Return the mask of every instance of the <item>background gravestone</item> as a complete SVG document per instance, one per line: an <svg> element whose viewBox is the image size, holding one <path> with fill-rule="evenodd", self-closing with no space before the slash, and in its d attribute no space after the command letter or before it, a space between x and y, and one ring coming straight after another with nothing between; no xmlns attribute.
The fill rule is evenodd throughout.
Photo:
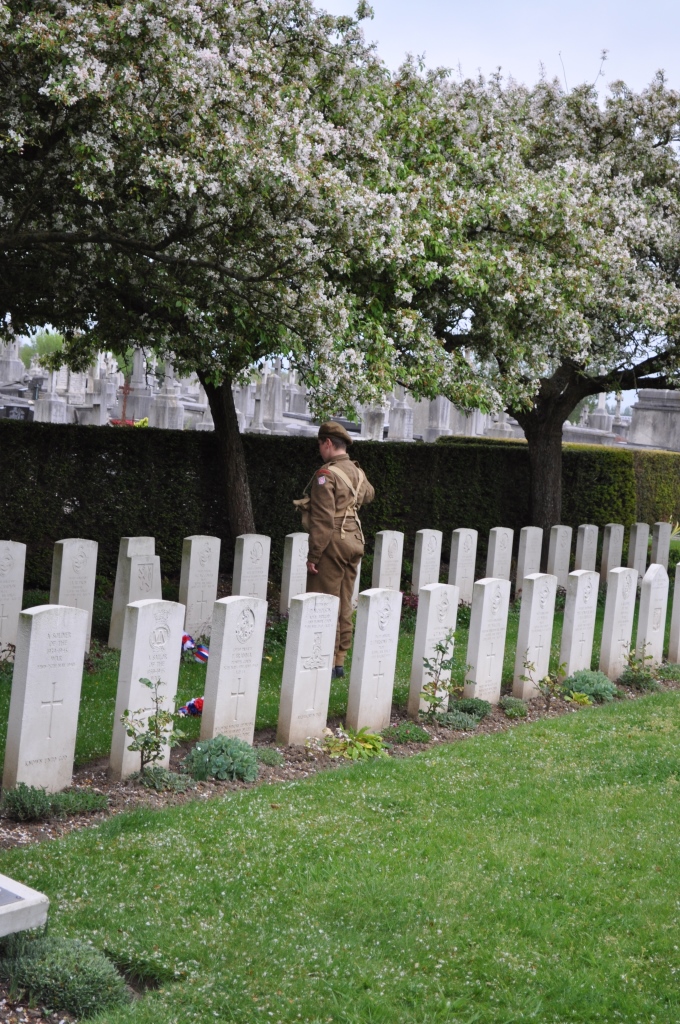
<svg viewBox="0 0 680 1024"><path fill-rule="evenodd" d="M526 576L540 572L542 551L543 529L536 527L531 526L522 528L520 535L515 586L515 600L521 595L523 587L523 581Z"/></svg>
<svg viewBox="0 0 680 1024"><path fill-rule="evenodd" d="M508 528L496 527L491 529L489 536L486 576L492 578L510 580L512 557L513 530Z"/></svg>
<svg viewBox="0 0 680 1024"><path fill-rule="evenodd" d="M244 596L257 597L263 600L267 600L267 588L271 541L268 536L253 534L245 534L236 538L233 577L232 594Z"/></svg>
<svg viewBox="0 0 680 1024"><path fill-rule="evenodd" d="M513 695L528 701L539 694L538 682L548 674L550 658L557 582L556 577L548 574L534 573L525 577L520 616L513 682Z"/></svg>
<svg viewBox="0 0 680 1024"><path fill-rule="evenodd" d="M214 536L192 535L183 539L180 585L179 590L179 602L185 606L184 630L193 637L211 636L212 611L217 595L221 540Z"/></svg>
<svg viewBox="0 0 680 1024"><path fill-rule="evenodd" d="M21 612L12 686L2 787L7 790L20 783L57 792L71 785L88 621L87 610L71 607L44 605Z"/></svg>
<svg viewBox="0 0 680 1024"><path fill-rule="evenodd" d="M626 667L627 661L631 646L631 637L637 590L637 574L634 569L626 568L611 569L608 579L599 668L611 681L616 682Z"/></svg>
<svg viewBox="0 0 680 1024"><path fill-rule="evenodd" d="M619 524L609 523L604 527L602 554L600 570L601 577L604 583L606 583L611 569L621 567L624 537L625 530L623 525Z"/></svg>
<svg viewBox="0 0 680 1024"><path fill-rule="evenodd" d="M680 563L677 563L675 572L673 596L673 602L670 631L668 657L669 663L674 664L680 663Z"/></svg>
<svg viewBox="0 0 680 1024"><path fill-rule="evenodd" d="M578 527L574 568L577 570L595 571L596 565L599 529L596 525L590 524L584 524Z"/></svg>
<svg viewBox="0 0 680 1024"><path fill-rule="evenodd" d="M498 704L500 695L510 593L510 581L488 578L475 582L468 641L467 658L468 669L464 690L464 697L476 697Z"/></svg>
<svg viewBox="0 0 680 1024"><path fill-rule="evenodd" d="M419 598L410 680L408 704L408 714L417 721L419 717L419 711L428 711L429 705L421 696L423 688L432 678L425 668L424 658L434 663L439 656L435 651L435 646L439 643L444 642L449 634L455 631L459 598L458 587L444 584L431 584L421 588ZM445 684L450 681L451 671L447 670L440 675L440 681ZM440 710L444 712L448 710L448 697L444 697L445 691L437 694L445 698ZM453 637L447 649L446 661L453 653Z"/></svg>
<svg viewBox="0 0 680 1024"><path fill-rule="evenodd" d="M565 604L559 663L565 665L565 673L568 677L578 670L590 670L591 664L599 585L600 578L598 573L585 570L578 570L569 574Z"/></svg>
<svg viewBox="0 0 680 1024"><path fill-rule="evenodd" d="M230 596L217 601L214 606L210 653L207 669L200 735L201 739L208 739L220 734L238 738L250 744L253 742L267 612L267 602L257 598Z"/></svg>
<svg viewBox="0 0 680 1024"><path fill-rule="evenodd" d="M547 567L548 573L557 577L559 587L567 589L570 564L572 533L571 527L560 525L551 527Z"/></svg>
<svg viewBox="0 0 680 1024"><path fill-rule="evenodd" d="M288 615L291 598L307 591L307 564L309 544L309 537L307 533L300 532L287 535L284 542L284 550L282 580L279 609L280 615Z"/></svg>
<svg viewBox="0 0 680 1024"><path fill-rule="evenodd" d="M461 528L453 531L452 536L448 583L459 588L459 600L469 605L472 601L476 569L476 558L478 538L478 531L466 528Z"/></svg>
<svg viewBox="0 0 680 1024"><path fill-rule="evenodd" d="M329 595L309 593L291 599L280 699L277 735L277 743L284 745L302 745L308 737L321 737L326 726L339 606L339 598Z"/></svg>
<svg viewBox="0 0 680 1024"><path fill-rule="evenodd" d="M671 522L658 522L654 524L652 535L652 544L650 564L661 564L667 572L669 556L672 527Z"/></svg>
<svg viewBox="0 0 680 1024"><path fill-rule="evenodd" d="M388 589L370 589L360 593L353 649L346 721L351 728L358 730L365 727L373 731L380 731L389 725L391 712L402 600L401 592Z"/></svg>
<svg viewBox="0 0 680 1024"><path fill-rule="evenodd" d="M10 644L16 646L19 617L22 608L25 563L26 555L26 544L10 541L0 541L0 650Z"/></svg>
<svg viewBox="0 0 680 1024"><path fill-rule="evenodd" d="M88 615L85 651L89 651L96 577L98 543L91 540L70 538L55 542L53 556L50 595L50 603L54 605L63 605L84 609Z"/></svg>
<svg viewBox="0 0 680 1024"><path fill-rule="evenodd" d="M411 593L417 595L421 587L427 584L439 582L440 565L441 561L442 531L425 529L416 532Z"/></svg>
<svg viewBox="0 0 680 1024"><path fill-rule="evenodd" d="M654 666L661 664L663 655L669 586L669 580L667 572L663 566L652 563L644 576L640 590L640 600L636 641L636 656L644 661L645 665Z"/></svg>
<svg viewBox="0 0 680 1024"><path fill-rule="evenodd" d="M376 534L372 576L372 588L385 588L397 590L401 590L401 577L404 537L404 533L397 531L381 531Z"/></svg>
<svg viewBox="0 0 680 1024"><path fill-rule="evenodd" d="M628 554L628 567L636 570L638 574L638 579L640 582L646 573L649 541L649 524L637 522L631 527L630 532Z"/></svg>
<svg viewBox="0 0 680 1024"><path fill-rule="evenodd" d="M108 646L120 649L122 641L126 607L132 599L131 594L131 557L137 555L143 555L153 559L155 552L155 541L154 537L137 536L120 538L109 634Z"/></svg>

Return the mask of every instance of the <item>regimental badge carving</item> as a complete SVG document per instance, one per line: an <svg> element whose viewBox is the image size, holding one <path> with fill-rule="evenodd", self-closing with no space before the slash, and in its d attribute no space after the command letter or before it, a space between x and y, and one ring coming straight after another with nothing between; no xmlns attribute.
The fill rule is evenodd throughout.
<svg viewBox="0 0 680 1024"><path fill-rule="evenodd" d="M426 548L427 554L431 556L435 554L437 547L437 539L435 535L430 535L427 541Z"/></svg>
<svg viewBox="0 0 680 1024"><path fill-rule="evenodd" d="M250 609L246 608L242 612L237 621L235 632L236 639L240 644L244 644L249 640L253 633L255 628L255 617L254 612Z"/></svg>
<svg viewBox="0 0 680 1024"><path fill-rule="evenodd" d="M209 542L206 543L199 556L199 561L201 568L205 568L209 561L211 557L212 553L212 548Z"/></svg>
<svg viewBox="0 0 680 1024"><path fill-rule="evenodd" d="M327 667L328 656L322 654L322 632L315 632L312 647L312 651L310 656L301 658L302 667L304 671L312 671L322 669Z"/></svg>
<svg viewBox="0 0 680 1024"><path fill-rule="evenodd" d="M658 607L654 609L654 613L652 625L652 630L656 632L660 629L662 614L662 608Z"/></svg>
<svg viewBox="0 0 680 1024"><path fill-rule="evenodd" d="M587 604L589 601L594 589L592 577L589 577L586 582L583 589L583 603Z"/></svg>
<svg viewBox="0 0 680 1024"><path fill-rule="evenodd" d="M389 622L392 614L392 608L389 599L383 598L378 610L378 625L380 630L383 631L387 628Z"/></svg>
<svg viewBox="0 0 680 1024"><path fill-rule="evenodd" d="M393 537L390 541L388 545L387 555L389 560L394 560L397 556L399 545L397 539Z"/></svg>
<svg viewBox="0 0 680 1024"><path fill-rule="evenodd" d="M151 590L153 582L153 563L143 563L138 566L138 582L141 590L148 592Z"/></svg>
<svg viewBox="0 0 680 1024"><path fill-rule="evenodd" d="M494 592L491 604L491 611L493 615L497 614L501 606L502 602L502 591L500 587L501 586L497 586Z"/></svg>
<svg viewBox="0 0 680 1024"><path fill-rule="evenodd" d="M499 546L501 551L506 551L508 544L508 537L506 533L500 533Z"/></svg>
<svg viewBox="0 0 680 1024"><path fill-rule="evenodd" d="M7 575L14 565L14 560L9 547L6 547L0 556L0 575Z"/></svg>
<svg viewBox="0 0 680 1024"><path fill-rule="evenodd" d="M308 544L300 543L297 549L297 557L300 562L306 562L308 554Z"/></svg>
<svg viewBox="0 0 680 1024"><path fill-rule="evenodd" d="M624 579L622 590L622 595L624 600L626 600L630 594L632 587L632 574L627 573Z"/></svg>
<svg viewBox="0 0 680 1024"><path fill-rule="evenodd" d="M153 650L159 650L164 648L168 642L170 631L167 623L158 623L152 631L149 638L150 645Z"/></svg>
<svg viewBox="0 0 680 1024"><path fill-rule="evenodd" d="M76 554L72 560L72 570L77 575L81 575L86 568L88 560L87 552L85 550L81 545Z"/></svg>
<svg viewBox="0 0 680 1024"><path fill-rule="evenodd" d="M570 544L570 535L565 531L560 532L560 547L563 549L567 548Z"/></svg>
<svg viewBox="0 0 680 1024"><path fill-rule="evenodd" d="M539 602L541 609L545 608L548 602L550 595L550 588L548 584L544 584L540 594Z"/></svg>
<svg viewBox="0 0 680 1024"><path fill-rule="evenodd" d="M470 552L472 547L472 538L470 534L464 534L463 541L463 550L466 554Z"/></svg>
<svg viewBox="0 0 680 1024"><path fill-rule="evenodd" d="M450 602L448 594L444 593L439 602L437 608L437 616L439 623L444 623L450 608Z"/></svg>
<svg viewBox="0 0 680 1024"><path fill-rule="evenodd" d="M261 542L257 541L251 546L250 552L250 559L253 564L258 563L262 559L263 553L263 546Z"/></svg>

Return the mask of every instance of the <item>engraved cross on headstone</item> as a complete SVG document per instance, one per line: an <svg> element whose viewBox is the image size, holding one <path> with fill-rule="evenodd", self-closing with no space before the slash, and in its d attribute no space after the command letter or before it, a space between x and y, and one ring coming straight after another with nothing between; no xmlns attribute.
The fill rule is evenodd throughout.
<svg viewBox="0 0 680 1024"><path fill-rule="evenodd" d="M196 602L199 606L199 615L203 620L204 614L204 606L209 606L209 601L205 598L204 594L204 590L202 590L200 599Z"/></svg>
<svg viewBox="0 0 680 1024"><path fill-rule="evenodd" d="M4 624L9 618L8 614L5 612L5 608L4 604L0 606L0 637L4 632Z"/></svg>
<svg viewBox="0 0 680 1024"><path fill-rule="evenodd" d="M538 639L538 643L536 646L536 655L537 661L544 647L542 640L542 633Z"/></svg>
<svg viewBox="0 0 680 1024"><path fill-rule="evenodd" d="M579 642L580 644L580 648L579 657L583 659L584 646L586 642L586 637L585 630L582 630L582 635Z"/></svg>
<svg viewBox="0 0 680 1024"><path fill-rule="evenodd" d="M378 671L372 675L376 680L376 685L375 700L377 701L379 698L381 682L385 677L385 673L382 669L382 663L380 660L378 663Z"/></svg>
<svg viewBox="0 0 680 1024"><path fill-rule="evenodd" d="M493 641L490 646L490 650L487 656L489 662L488 669L488 679L491 680L492 674L492 668L496 655L493 650L494 644Z"/></svg>
<svg viewBox="0 0 680 1024"><path fill-rule="evenodd" d="M53 719L53 714L55 706L63 706L63 700L55 700L57 683L53 681L52 685L53 689L52 700L46 701L42 701L41 704L43 708L50 707L50 717L48 733L48 738L51 739Z"/></svg>
<svg viewBox="0 0 680 1024"><path fill-rule="evenodd" d="M236 701L235 712L233 721L237 724L238 720L239 698L245 695L246 691L245 686L242 688L243 681L243 677L238 677L236 690L231 692L231 698L236 697Z"/></svg>

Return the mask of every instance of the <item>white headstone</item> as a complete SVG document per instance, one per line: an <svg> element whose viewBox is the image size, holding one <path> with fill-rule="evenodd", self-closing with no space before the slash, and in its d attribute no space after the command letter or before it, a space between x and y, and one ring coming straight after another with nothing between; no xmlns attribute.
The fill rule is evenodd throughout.
<svg viewBox="0 0 680 1024"><path fill-rule="evenodd" d="M179 602L185 606L184 630L194 638L211 636L211 623L213 607L217 594L221 541L218 537L193 535L183 539L180 585L179 590Z"/></svg>
<svg viewBox="0 0 680 1024"><path fill-rule="evenodd" d="M253 534L247 534L236 537L232 591L233 595L256 597L266 601L271 540L268 536Z"/></svg>
<svg viewBox="0 0 680 1024"><path fill-rule="evenodd" d="M459 600L467 604L472 604L473 588L476 571L476 560L478 533L475 529L461 528L453 531L452 536L448 583L459 588Z"/></svg>
<svg viewBox="0 0 680 1024"><path fill-rule="evenodd" d="M537 527L529 526L522 529L520 533L515 590L515 599L521 595L523 588L523 579L532 574L540 573L543 536L543 530Z"/></svg>
<svg viewBox="0 0 680 1024"><path fill-rule="evenodd" d="M550 535L548 558L548 573L557 577L559 587L566 589L569 575L572 533L572 527L557 524L551 528Z"/></svg>
<svg viewBox="0 0 680 1024"><path fill-rule="evenodd" d="M372 588L378 588L400 590L404 537L404 533L397 531L381 531L376 534L372 576Z"/></svg>
<svg viewBox="0 0 680 1024"><path fill-rule="evenodd" d="M624 526L620 524L608 523L604 529L602 554L600 572L602 579L606 583L610 569L621 567L624 537Z"/></svg>
<svg viewBox="0 0 680 1024"><path fill-rule="evenodd" d="M20 616L12 686L2 787L7 790L20 783L57 792L71 785L88 619L87 611L71 607L44 605L22 612Z"/></svg>
<svg viewBox="0 0 680 1024"><path fill-rule="evenodd" d="M277 743L284 745L302 745L308 737L320 737L326 725L339 605L339 597L322 594L302 594L291 599L281 692L277 733Z"/></svg>
<svg viewBox="0 0 680 1024"><path fill-rule="evenodd" d="M283 568L279 610L281 615L288 615L291 599L300 594L305 593L307 585L307 564L309 544L309 537L307 533L300 532L286 535L284 545Z"/></svg>
<svg viewBox="0 0 680 1024"><path fill-rule="evenodd" d="M432 677L425 668L424 659L434 662L438 656L434 649L436 645L445 641L448 635L456 629L457 610L459 601L459 592L457 586L441 584L430 584L422 587L419 597L408 702L408 714L417 721L420 711L428 711L429 705L421 696L424 685L432 681ZM451 674L449 670L441 673L440 682L449 683ZM444 659L448 661L453 651L453 636ZM448 709L448 700L446 697L441 707L442 713ZM444 692L437 695L444 697Z"/></svg>
<svg viewBox="0 0 680 1024"><path fill-rule="evenodd" d="M611 569L608 580L599 669L613 681L618 680L625 668L631 645L631 637L637 590L637 574L634 569L626 568Z"/></svg>
<svg viewBox="0 0 680 1024"><path fill-rule="evenodd" d="M548 673L549 669L557 580L552 574L533 573L524 577L513 683L513 695L525 700L530 700L539 693L538 684Z"/></svg>
<svg viewBox="0 0 680 1024"><path fill-rule="evenodd" d="M680 563L676 564L673 597L673 603L671 621L669 643L668 659L669 663L674 664L680 663Z"/></svg>
<svg viewBox="0 0 680 1024"><path fill-rule="evenodd" d="M578 527L574 568L577 570L595 571L596 565L599 529L596 525L590 524L585 524Z"/></svg>
<svg viewBox="0 0 680 1024"><path fill-rule="evenodd" d="M493 703L498 703L500 697L510 592L510 584L508 580L485 578L475 582L474 586L467 654L468 671L464 691L464 697L477 697Z"/></svg>
<svg viewBox="0 0 680 1024"><path fill-rule="evenodd" d="M667 572L663 565L652 563L644 576L641 587L636 642L636 657L645 659L645 666L654 666L662 664L669 588L669 580Z"/></svg>
<svg viewBox="0 0 680 1024"><path fill-rule="evenodd" d="M90 645L93 606L96 578L98 543L91 540L69 538L55 542L53 554L50 600L51 604L81 608L87 611L88 617L85 651L89 651Z"/></svg>
<svg viewBox="0 0 680 1024"><path fill-rule="evenodd" d="M417 595L421 587L427 584L439 582L442 540L442 532L437 530L423 529L416 533L413 567L413 573L411 590L412 594Z"/></svg>
<svg viewBox="0 0 680 1024"><path fill-rule="evenodd" d="M356 730L366 727L372 731L380 731L389 725L391 713L402 601L401 592L388 589L376 589L372 588L360 593L353 650L346 721L348 726Z"/></svg>
<svg viewBox="0 0 680 1024"><path fill-rule="evenodd" d="M513 537L513 529L497 527L490 530L488 547L486 577L506 580L510 579Z"/></svg>
<svg viewBox="0 0 680 1024"><path fill-rule="evenodd" d="M672 526L670 522L656 522L653 527L652 540L651 559L650 564L661 564L667 571L669 557Z"/></svg>
<svg viewBox="0 0 680 1024"><path fill-rule="evenodd" d="M151 537L122 537L119 544L119 549L109 634L108 647L121 648L126 606L134 599L131 595L132 589L131 563L131 556L142 555L154 558L155 548L155 539ZM154 597L147 593L145 597Z"/></svg>
<svg viewBox="0 0 680 1024"><path fill-rule="evenodd" d="M630 530L628 554L628 567L636 570L638 574L638 580L642 580L646 571L649 542L649 524L639 522L632 525Z"/></svg>
<svg viewBox="0 0 680 1024"><path fill-rule="evenodd" d="M0 650L9 644L16 645L19 616L22 607L26 549L26 544L10 541L0 541Z"/></svg>
<svg viewBox="0 0 680 1024"><path fill-rule="evenodd" d="M200 739L208 739L218 735L235 737L252 744L254 733L268 603L258 598L231 596L215 602L213 613L213 625L206 677L204 703L201 721Z"/></svg>
<svg viewBox="0 0 680 1024"><path fill-rule="evenodd" d="M600 577L598 573L585 570L578 570L569 574L565 605L559 662L564 668L566 676L572 675L575 671L590 670Z"/></svg>
<svg viewBox="0 0 680 1024"><path fill-rule="evenodd" d="M361 572L362 560L360 560L357 567L352 597L352 609L356 610L358 606L361 580Z"/></svg>
<svg viewBox="0 0 680 1024"><path fill-rule="evenodd" d="M120 719L126 709L135 712L141 710L152 711L151 691L139 681L144 678L154 683L160 680L159 696L163 698L162 708L173 713L178 681L185 607L178 603L159 600L139 600L128 605L125 614L110 758L110 769L113 777L119 779L127 777L140 769L140 753L128 750L131 740L126 734ZM169 748L166 747L160 764L166 768L169 764Z"/></svg>

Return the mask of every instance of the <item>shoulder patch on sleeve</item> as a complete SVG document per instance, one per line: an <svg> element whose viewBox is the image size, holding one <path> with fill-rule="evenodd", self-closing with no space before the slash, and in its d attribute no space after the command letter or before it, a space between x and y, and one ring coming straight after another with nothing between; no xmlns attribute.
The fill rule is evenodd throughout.
<svg viewBox="0 0 680 1024"><path fill-rule="evenodd" d="M324 475L320 475L317 477L317 481L319 485L325 485L326 481L326 477Z"/></svg>

